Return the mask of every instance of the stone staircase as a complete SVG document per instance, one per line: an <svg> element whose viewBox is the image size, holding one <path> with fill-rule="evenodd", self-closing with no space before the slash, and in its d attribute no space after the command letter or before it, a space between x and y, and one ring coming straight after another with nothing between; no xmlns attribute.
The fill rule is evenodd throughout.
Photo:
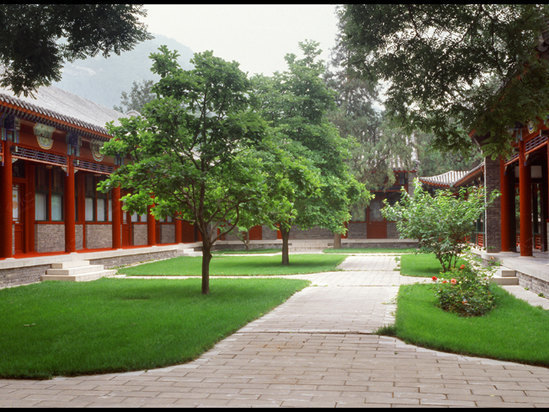
<svg viewBox="0 0 549 412"><path fill-rule="evenodd" d="M519 285L519 280L516 275L516 271L512 269L504 268L506 267L500 267L496 272L492 279L496 284L501 285Z"/></svg>
<svg viewBox="0 0 549 412"><path fill-rule="evenodd" d="M41 280L46 281L46 280L69 281L90 281L116 274L117 270L106 270L103 265L91 265L89 261L80 260L82 261L67 261L51 264L51 268L46 271L46 274L41 276Z"/></svg>

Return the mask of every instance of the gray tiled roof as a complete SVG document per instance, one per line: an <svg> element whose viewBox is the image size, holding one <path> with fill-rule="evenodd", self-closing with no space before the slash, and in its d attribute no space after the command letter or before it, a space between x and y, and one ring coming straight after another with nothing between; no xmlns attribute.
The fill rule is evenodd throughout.
<svg viewBox="0 0 549 412"><path fill-rule="evenodd" d="M129 116L115 110L104 107L88 100L53 86L41 87L31 96L27 96L21 95L16 97L10 89L4 88L0 88L0 102L5 102L48 117L65 122L97 132L105 134L109 134L105 127L106 123L112 121L117 124L119 118Z"/></svg>
<svg viewBox="0 0 549 412"><path fill-rule="evenodd" d="M428 177L419 177L419 180L423 183L436 186L445 187L451 187L453 184L461 179L469 173L469 171L451 171L437 175Z"/></svg>
<svg viewBox="0 0 549 412"><path fill-rule="evenodd" d="M438 175L427 177L419 177L420 182L432 186L436 186L446 188L454 187L462 183L466 177L471 177L475 174L478 174L479 170L481 172L484 165L483 162L478 165L472 169L467 171L449 171Z"/></svg>

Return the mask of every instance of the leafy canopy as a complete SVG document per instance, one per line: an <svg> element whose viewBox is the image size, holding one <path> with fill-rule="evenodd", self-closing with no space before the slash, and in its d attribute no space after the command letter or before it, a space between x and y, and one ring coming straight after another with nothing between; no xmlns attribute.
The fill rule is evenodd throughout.
<svg viewBox="0 0 549 412"><path fill-rule="evenodd" d="M11 87L16 95L29 93L44 85L48 87L52 82L61 80L61 71L65 60L71 61L95 55L100 52L107 58L111 53L119 54L123 51L131 50L136 43L152 38L147 32L145 26L138 20L147 13L139 4L26 4L0 4L0 62L5 67L0 79L0 84L4 87Z"/></svg>
<svg viewBox="0 0 549 412"><path fill-rule="evenodd" d="M159 52L151 55L153 62L152 71L161 76L151 90L158 96L142 108L142 115L120 120L121 126L111 125L109 129L114 137L104 145L104 153L124 158L124 163L103 184L102 189L107 190L118 185L130 192L123 197L125 209L143 213L147 206L152 206L151 212L156 217L172 216L194 223L202 235L203 249L203 293L209 293L209 267L211 245L218 239L237 225L243 208L248 204L261 205L264 191L264 177L255 147L264 138L265 122L255 113L250 100L250 83L236 62L227 62L214 56L211 51L195 54L191 62L194 68L186 71L177 64L177 54L162 46ZM225 230L218 233L217 228L221 222L232 222Z"/></svg>
<svg viewBox="0 0 549 412"><path fill-rule="evenodd" d="M397 229L401 238L417 239L421 250L434 253L441 264L444 272L454 267L459 256L466 247L465 239L473 233L475 223L485 211L487 203L491 203L498 194L496 190L491 194L489 199L485 199L484 187L459 188L457 193L450 190L438 190L434 196L424 189L418 179L415 178L413 195L408 194L403 188L401 200L393 205L389 205L384 199L384 208L380 211L387 220L396 221Z"/></svg>
<svg viewBox="0 0 549 412"><path fill-rule="evenodd" d="M256 77L256 95L260 105L263 117L269 122L279 146L285 151L284 160L276 167L272 169L283 178L272 190L290 201L285 208L279 208L270 217L285 230L289 230L294 225L302 229L307 229L316 226L325 228L337 233L342 233L345 229L343 223L349 220L350 206L359 199L369 196L364 186L357 181L350 171L346 161L350 153L350 143L341 137L336 127L329 121L328 114L335 106L335 94L326 84L323 77L326 70L324 63L317 59L321 51L316 42L307 41L299 43L302 53L301 58L294 54L286 54L288 69L281 73L277 71L272 78Z"/></svg>
<svg viewBox="0 0 549 412"><path fill-rule="evenodd" d="M484 152L493 155L507 151L512 138L509 129L529 121L545 120L549 106L549 61L540 58L536 50L541 34L546 28L549 6L533 4L349 4L339 9L340 27L344 43L348 51L346 63L368 80L375 82L384 82L387 86L385 105L388 111L406 127L434 133L437 146L453 150L466 149L471 143L468 135L472 130L480 137L490 136L485 142Z"/></svg>

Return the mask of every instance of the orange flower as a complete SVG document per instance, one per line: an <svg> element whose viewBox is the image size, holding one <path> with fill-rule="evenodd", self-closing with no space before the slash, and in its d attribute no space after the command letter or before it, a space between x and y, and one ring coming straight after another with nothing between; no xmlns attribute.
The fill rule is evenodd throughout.
<svg viewBox="0 0 549 412"><path fill-rule="evenodd" d="M437 277L435 275L434 277L433 275L432 280L436 282L437 281Z"/></svg>
<svg viewBox="0 0 549 412"><path fill-rule="evenodd" d="M462 270L466 267L465 266L463 263L460 267L461 271Z"/></svg>
<svg viewBox="0 0 549 412"><path fill-rule="evenodd" d="M456 280L452 278L451 280L451 284L455 285L456 284Z"/></svg>

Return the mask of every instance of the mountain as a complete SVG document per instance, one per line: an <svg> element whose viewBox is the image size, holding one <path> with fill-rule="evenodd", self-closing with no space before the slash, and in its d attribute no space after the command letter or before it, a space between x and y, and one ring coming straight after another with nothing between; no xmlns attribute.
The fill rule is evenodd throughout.
<svg viewBox="0 0 549 412"><path fill-rule="evenodd" d="M82 60L81 59L66 63L63 70L62 80L52 85L111 109L116 105L119 106L122 91L130 92L134 81L139 82L146 80L158 80L159 77L150 71L152 62L148 55L157 51L161 45L165 45L171 50L177 50L180 56L178 61L183 69L191 69L190 60L193 54L190 48L172 39L159 35L155 35L154 39L143 42L135 46L133 50L124 52L119 55L114 54L107 58L100 55Z"/></svg>

